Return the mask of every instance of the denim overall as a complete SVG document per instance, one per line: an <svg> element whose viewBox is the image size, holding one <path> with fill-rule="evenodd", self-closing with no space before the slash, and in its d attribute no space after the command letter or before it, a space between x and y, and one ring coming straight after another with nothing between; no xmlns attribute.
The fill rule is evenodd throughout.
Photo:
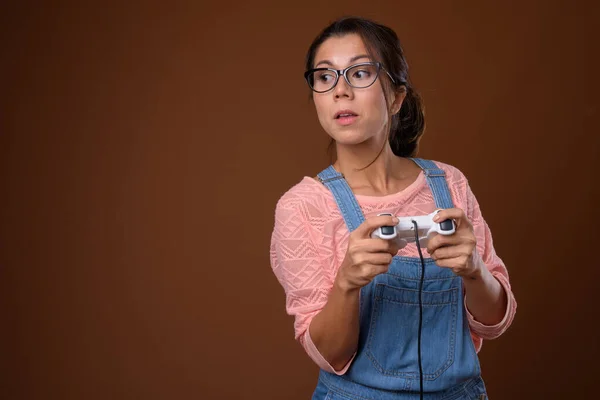
<svg viewBox="0 0 600 400"><path fill-rule="evenodd" d="M421 258L394 256L387 273L378 275L360 291L360 329L357 353L348 371L341 376L320 370L319 381L312 398L314 400L328 400L371 399L392 400L419 399L420 380L418 362L419 287L422 268ZM464 308L462 279L453 273L451 269L438 267L431 258L426 258L422 297L422 321L421 346L424 399L446 400L486 399L486 392L477 355L472 341ZM332 192L349 231L356 229L364 220L361 209L344 177L330 166L317 176ZM414 162L423 170L435 201L436 208L453 208L453 203L445 178L445 174L433 161L413 158Z"/></svg>

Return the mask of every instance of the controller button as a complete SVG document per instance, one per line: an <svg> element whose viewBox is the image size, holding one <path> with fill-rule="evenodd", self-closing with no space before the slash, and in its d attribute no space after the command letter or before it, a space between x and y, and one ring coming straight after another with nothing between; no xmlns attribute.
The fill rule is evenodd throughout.
<svg viewBox="0 0 600 400"><path fill-rule="evenodd" d="M452 230L453 226L453 222L449 219L446 220L441 222L440 225L440 229L444 231L448 231Z"/></svg>
<svg viewBox="0 0 600 400"><path fill-rule="evenodd" d="M382 234L387 235L392 235L394 232L394 227L392 226L382 226L381 229Z"/></svg>

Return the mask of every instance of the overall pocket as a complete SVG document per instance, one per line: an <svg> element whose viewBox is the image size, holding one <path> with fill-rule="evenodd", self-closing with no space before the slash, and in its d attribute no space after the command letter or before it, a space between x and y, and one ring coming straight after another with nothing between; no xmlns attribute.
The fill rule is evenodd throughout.
<svg viewBox="0 0 600 400"><path fill-rule="evenodd" d="M374 300L370 326L366 343L366 353L375 368L382 374L412 379L419 379L418 350L419 303L419 290L399 288L383 284L377 284L374 295ZM423 379L428 380L436 379L453 363L454 359L457 325L459 288L452 288L447 290L435 291L423 291L422 296L423 307L421 337L421 348Z"/></svg>

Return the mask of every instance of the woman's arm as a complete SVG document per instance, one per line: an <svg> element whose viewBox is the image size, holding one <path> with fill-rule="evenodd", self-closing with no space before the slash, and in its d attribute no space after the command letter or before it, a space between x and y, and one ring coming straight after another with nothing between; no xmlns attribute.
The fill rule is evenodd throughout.
<svg viewBox="0 0 600 400"><path fill-rule="evenodd" d="M458 225L462 225L456 235L458 240L448 244L453 245L454 250L452 255L448 254L447 250L440 248L433 257L439 259L439 263L451 268L462 277L465 291L465 305L469 324L477 350L481 348L481 339L495 339L505 332L512 323L516 312L517 303L511 289L508 271L502 260L495 252L491 231L483 217L479 204L465 176L457 168L449 168L450 184L455 188L458 195L456 199L462 208L451 211L452 217L457 219Z"/></svg>
<svg viewBox="0 0 600 400"><path fill-rule="evenodd" d="M463 278L463 281L466 294L466 302L467 308L475 320L479 321L481 324L490 326L499 324L505 317L507 310L507 294L504 288L494 276L487 268L479 256L475 252L473 262L479 264L475 269L475 273L468 277Z"/></svg>
<svg viewBox="0 0 600 400"><path fill-rule="evenodd" d="M310 339L323 357L337 371L343 371L357 350L359 331L359 301L360 289L345 287L336 279L326 304L318 315L314 317L309 328Z"/></svg>
<svg viewBox="0 0 600 400"><path fill-rule="evenodd" d="M288 193L278 204L276 211L276 220L271 242L271 263L274 272L285 291L288 314L295 316L296 336L308 354L322 369L342 375L349 365L357 349L359 326L359 302L360 288L369 283L376 275L387 272L393 256L398 252L398 245L393 241L370 238L371 232L380 226L393 225L399 221L394 216L379 216L368 218L349 235L347 252L337 271L319 255L321 234L306 217L319 210L313 206L309 207L302 201ZM316 215L317 223L323 219Z"/></svg>

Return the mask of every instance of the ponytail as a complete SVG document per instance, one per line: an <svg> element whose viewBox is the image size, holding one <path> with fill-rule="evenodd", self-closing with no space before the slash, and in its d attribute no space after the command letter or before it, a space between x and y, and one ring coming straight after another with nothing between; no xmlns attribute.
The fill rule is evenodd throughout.
<svg viewBox="0 0 600 400"><path fill-rule="evenodd" d="M419 141L424 132L425 125L423 105L420 97L416 91L408 84L406 84L406 96L399 112L393 116L389 138L390 145L393 152L396 156L403 157L412 157L416 155Z"/></svg>

